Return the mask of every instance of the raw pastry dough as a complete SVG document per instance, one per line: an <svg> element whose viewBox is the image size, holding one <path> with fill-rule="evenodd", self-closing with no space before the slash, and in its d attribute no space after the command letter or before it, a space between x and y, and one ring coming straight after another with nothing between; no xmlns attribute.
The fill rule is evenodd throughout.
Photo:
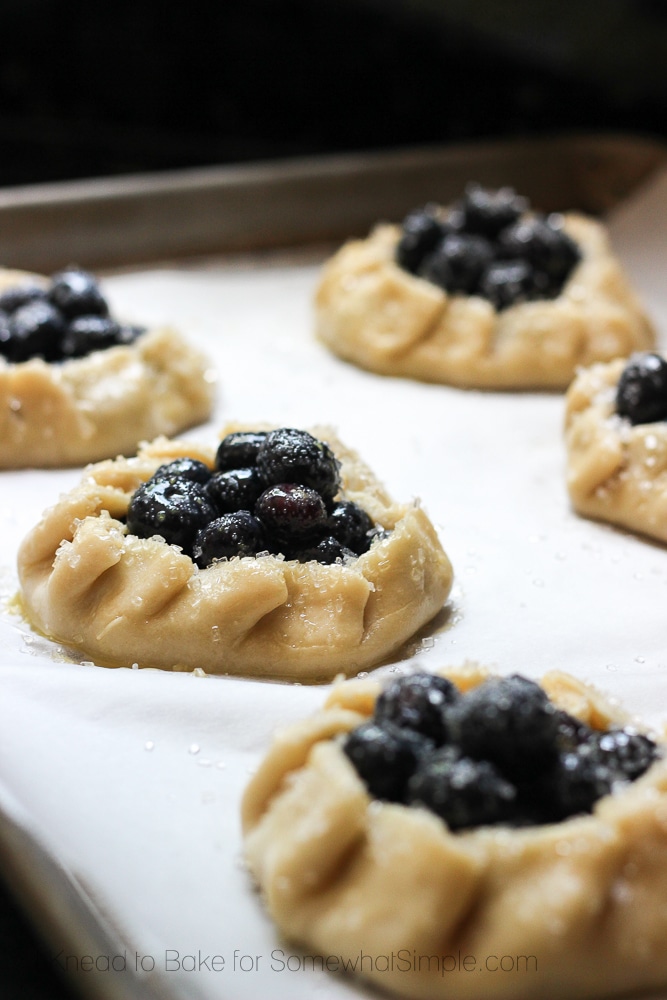
<svg viewBox="0 0 667 1000"><path fill-rule="evenodd" d="M205 421L213 409L215 377L208 360L171 328L150 329L129 346L116 346L52 365L39 358L12 364L0 356L0 468L53 467L77 465L135 451L140 442L160 434L173 434ZM42 277L18 271L0 270L0 292L27 280L45 282Z"/></svg>
<svg viewBox="0 0 667 1000"><path fill-rule="evenodd" d="M26 616L37 629L58 641L77 648L99 663L182 669L202 668L206 672L328 680L340 672L352 674L375 664L393 652L441 609L452 584L452 569L430 521L418 503L395 504L362 461L323 427L311 432L329 443L340 461L344 496L366 509L375 523L391 532L350 564L299 563L271 555L230 559L200 570L181 550L158 537L143 539L127 533L122 521L134 490L162 464L187 455L213 466L216 450L196 447L191 442L160 439L142 448L135 458L103 462L88 468L81 484L52 507L20 546L18 565ZM222 433L249 428L229 425Z"/></svg>
<svg viewBox="0 0 667 1000"><path fill-rule="evenodd" d="M411 998L493 998L554 1000L608 996L667 984L667 760L657 760L645 775L621 791L599 800L593 814L550 825L519 829L489 827L453 834L438 817L423 809L372 800L336 740L371 715L380 684L358 680L336 685L320 714L281 733L245 791L243 807L246 858L280 930L309 954L330 957L327 968L356 968L358 974L384 988ZM551 673L540 682L555 703L599 730L625 720L593 690L563 673ZM474 668L446 673L464 689L481 682L486 672Z"/></svg>
<svg viewBox="0 0 667 1000"><path fill-rule="evenodd" d="M578 244L582 257L557 299L523 302L499 312L487 301L479 296L449 295L431 282L406 272L393 259L400 232L399 226L381 225L366 240L347 243L325 266L316 295L316 334L335 354L366 369L383 374L475 388L524 389L566 389L578 366L629 355L632 351L650 347L655 341L653 329L611 252L604 227L591 219L572 214L564 215L564 229Z"/></svg>
<svg viewBox="0 0 667 1000"><path fill-rule="evenodd" d="M628 420L617 415L615 403L617 385L626 362L620 359L608 364L598 364L580 372L569 389L566 399L565 437L568 458L567 471L567 486L573 506L580 514L613 523L667 542L667 423L662 421L632 425Z"/></svg>

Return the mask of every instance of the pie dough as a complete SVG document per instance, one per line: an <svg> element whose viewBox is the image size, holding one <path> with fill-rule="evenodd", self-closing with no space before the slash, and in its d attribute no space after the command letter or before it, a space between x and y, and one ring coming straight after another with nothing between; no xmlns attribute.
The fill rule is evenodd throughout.
<svg viewBox="0 0 667 1000"><path fill-rule="evenodd" d="M566 400L565 436L568 459L567 466L567 486L573 506L580 514L622 526L667 543L667 422L660 422L632 425L629 420L617 415L615 403L617 385L626 362L620 359L608 364L598 364L580 372L569 389Z"/></svg>
<svg viewBox="0 0 667 1000"><path fill-rule="evenodd" d="M39 358L12 364L0 356L0 468L55 467L78 465L122 454L134 454L139 443L161 434L173 434L207 420L213 407L215 378L209 361L171 328L155 328L143 333L133 344L96 351L84 357L51 364ZM41 276L0 268L0 292L25 281L44 283Z"/></svg>
<svg viewBox="0 0 667 1000"><path fill-rule="evenodd" d="M338 673L352 674L376 664L395 651L441 609L452 584L452 568L432 525L419 503L395 504L362 461L324 427L311 432L329 444L340 461L343 495L363 507L390 534L375 541L370 550L348 564L299 563L268 554L220 561L200 571L181 550L158 537L144 539L128 534L122 521L134 490L151 476L160 465L186 455L214 465L215 450L163 438L141 448L137 457L104 462L88 467L82 482L48 511L19 547L18 566L25 614L36 629L59 642L78 649L100 664L186 669L200 668L207 672L328 681ZM250 428L230 424L221 435Z"/></svg>
<svg viewBox="0 0 667 1000"><path fill-rule="evenodd" d="M541 1000L608 996L667 984L667 760L661 758L635 783L598 801L593 814L550 825L520 829L489 827L453 834L441 819L427 810L372 800L335 738L353 729L371 715L380 684L369 679L337 684L321 713L280 733L246 790L242 806L246 860L281 931L310 955L331 956L326 968L357 968L357 973L385 989L411 998ZM592 689L565 674L553 672L540 682L554 702L597 729L628 721ZM475 685L487 675L484 670L472 667L446 673L464 689Z"/></svg>
<svg viewBox="0 0 667 1000"><path fill-rule="evenodd" d="M366 240L349 242L325 265L316 295L316 334L338 356L376 373L473 388L502 389L565 389L579 366L629 355L633 351L652 347L655 339L653 328L610 250L605 228L594 220L575 214L564 215L564 229L578 244L582 257L557 299L523 302L499 312L481 296L449 295L429 281L408 273L393 260L401 228L389 225L379 225Z"/></svg>

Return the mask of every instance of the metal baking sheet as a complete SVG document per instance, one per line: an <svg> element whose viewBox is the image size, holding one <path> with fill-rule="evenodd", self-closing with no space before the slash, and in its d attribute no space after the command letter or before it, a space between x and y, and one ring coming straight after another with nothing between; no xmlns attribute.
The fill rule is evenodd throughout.
<svg viewBox="0 0 667 1000"><path fill-rule="evenodd" d="M238 807L243 788L277 728L320 707L328 687L306 686L96 666L33 633L9 607L17 586L15 560L18 542L50 503L79 480L80 469L2 473L0 581L4 602L0 620L0 848L5 866L58 961L90 997L160 996L183 998L312 997L314 991L327 1000L377 995L351 980L310 971L299 962L299 949L278 937L242 865ZM312 297L326 249L317 246L274 250L249 245L241 255L132 267L129 236L127 258L111 260L103 281L115 310L145 323L170 321L209 352L219 372L219 397L212 421L185 436L214 444L219 426L228 418L300 426L331 423L346 442L358 449L397 499L421 498L455 566L455 583L445 622L425 631L386 672L417 664L427 667L478 660L502 672L521 671L534 677L559 666L593 682L656 725L667 722L667 673L663 619L667 571L665 548L627 533L580 519L570 510L564 485L561 394L472 392L374 376L334 359L312 336ZM650 146L652 163L625 189L625 159L610 221L614 244L657 321L662 345L667 347L667 299L660 276L667 220L667 179L655 147ZM513 175L504 148L478 163L453 154L456 176L501 179L522 188L531 158ZM155 259L170 256L170 244L153 247ZM421 188L406 207L434 197ZM610 176L609 145L599 154ZM542 179L555 172L549 160Z"/></svg>

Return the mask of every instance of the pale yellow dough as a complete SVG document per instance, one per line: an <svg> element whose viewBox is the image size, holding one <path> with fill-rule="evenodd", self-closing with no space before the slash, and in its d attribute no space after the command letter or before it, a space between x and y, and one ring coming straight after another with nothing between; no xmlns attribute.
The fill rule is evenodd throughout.
<svg viewBox="0 0 667 1000"><path fill-rule="evenodd" d="M140 442L160 434L170 435L205 421L210 415L214 400L215 378L209 361L171 328L155 328L141 335L132 345L114 347L54 365L38 358L19 363L9 363L0 356L0 468L55 467L79 465L120 454L133 454ZM0 269L0 291L28 281L45 281L40 276Z"/></svg>
<svg viewBox="0 0 667 1000"><path fill-rule="evenodd" d="M336 685L320 714L279 734L246 790L242 808L247 863L280 930L308 954L329 957L328 970L356 963L357 973L385 989L407 997L449 1000L572 1000L616 995L667 984L667 761L659 759L639 781L599 800L593 814L550 825L519 829L490 827L452 834L443 821L426 810L372 800L335 738L362 723L372 712L380 684L358 680ZM550 673L541 683L554 702L600 730L625 719L596 692L566 674ZM486 672L473 668L445 672L463 688L478 684Z"/></svg>
<svg viewBox="0 0 667 1000"><path fill-rule="evenodd" d="M580 514L615 524L652 537L667 543L667 422L634 425L616 414L615 401L617 385L626 363L621 359L611 363L594 365L580 372L568 391L566 400L565 437L567 453L567 486L573 506Z"/></svg>
<svg viewBox="0 0 667 1000"><path fill-rule="evenodd" d="M583 255L557 299L521 303L500 312L482 297L446 293L435 285L400 268L393 260L400 232L398 226L380 225L366 240L349 242L325 265L316 295L316 334L338 356L376 373L473 388L502 389L565 389L579 366L629 355L633 351L653 346L655 332L611 251L604 227L592 219L573 214L564 215L564 228L577 243Z"/></svg>
<svg viewBox="0 0 667 1000"><path fill-rule="evenodd" d="M58 641L77 648L98 663L181 669L200 668L207 672L328 681L340 671L350 675L376 664L398 648L441 610L452 583L452 567L425 512L418 503L398 504L392 501L364 463L326 428L314 428L313 435L328 442L340 460L343 494L363 507L377 524L391 533L375 541L368 552L346 564L299 563L268 554L221 561L201 570L178 548L157 537L142 539L128 534L120 519L126 514L133 491L162 464L182 456L196 457L213 467L215 450L163 438L143 447L135 458L103 462L88 468L81 484L48 511L19 547L18 566L25 612L35 628ZM228 425L223 433L241 429L239 425Z"/></svg>

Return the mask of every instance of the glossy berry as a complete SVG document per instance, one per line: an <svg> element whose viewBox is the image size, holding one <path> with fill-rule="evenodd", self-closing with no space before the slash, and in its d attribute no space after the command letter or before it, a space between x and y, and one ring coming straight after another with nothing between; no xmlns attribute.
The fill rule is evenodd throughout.
<svg viewBox="0 0 667 1000"><path fill-rule="evenodd" d="M488 760L494 763L509 777L517 778L531 775L547 761L554 759L557 753L556 743L558 724L556 710L541 687L527 678L515 675L509 677L493 678L482 683L457 702L449 712L447 721L451 737L464 754L479 760Z"/></svg>
<svg viewBox="0 0 667 1000"><path fill-rule="evenodd" d="M412 212L403 220L402 233L397 246L396 253L397 263L406 270L412 273L417 273L426 255L432 251L443 236L443 228L432 206L427 206Z"/></svg>
<svg viewBox="0 0 667 1000"><path fill-rule="evenodd" d="M591 748L591 753L595 752L598 761L612 769L623 779L633 781L640 777L660 755L656 745L648 736L628 727L611 729L603 732L596 732L586 741L586 745Z"/></svg>
<svg viewBox="0 0 667 1000"><path fill-rule="evenodd" d="M207 487L207 493L218 511L222 514L241 510L252 511L260 495L264 489L264 484L256 468L238 468L233 470L215 472L211 477Z"/></svg>
<svg viewBox="0 0 667 1000"><path fill-rule="evenodd" d="M513 815L517 798L516 788L488 761L472 760L460 755L456 749L447 746L424 758L408 782L407 796L410 804L424 806L442 818L452 830L458 830L503 822Z"/></svg>
<svg viewBox="0 0 667 1000"><path fill-rule="evenodd" d="M339 541L343 546L358 554L365 552L370 546L371 540L370 536L374 528L374 524L369 514L353 501L339 501L332 507L328 520L328 529L333 537Z"/></svg>
<svg viewBox="0 0 667 1000"><path fill-rule="evenodd" d="M535 287L534 272L527 261L519 260L494 261L486 269L480 279L478 287L478 294L490 301L497 311L501 311L508 307L535 297Z"/></svg>
<svg viewBox="0 0 667 1000"><path fill-rule="evenodd" d="M417 672L396 679L380 693L375 706L374 719L380 726L388 723L418 732L432 740L438 745L444 742L447 736L446 713L447 707L454 704L459 697L457 689L448 679L435 674Z"/></svg>
<svg viewBox="0 0 667 1000"><path fill-rule="evenodd" d="M148 481L135 491L127 511L127 527L129 532L143 538L159 535L168 543L180 546L186 554L191 554L193 543L198 532L218 516L200 484L181 478L156 478Z"/></svg>
<svg viewBox="0 0 667 1000"><path fill-rule="evenodd" d="M325 501L333 498L340 488L340 464L327 444L304 431L288 428L282 428L269 433L259 448L257 456L257 467L266 485L293 483L316 490Z"/></svg>
<svg viewBox="0 0 667 1000"><path fill-rule="evenodd" d="M454 233L445 237L432 254L425 259L422 270L422 275L448 292L471 294L475 292L481 275L493 259L493 249L489 241L483 236L465 233Z"/></svg>
<svg viewBox="0 0 667 1000"><path fill-rule="evenodd" d="M6 351L9 361L22 362L34 357L40 357L48 361L57 360L61 354L61 344L65 329L63 316L47 301L36 299L18 308L8 319L9 336L6 342Z"/></svg>
<svg viewBox="0 0 667 1000"><path fill-rule="evenodd" d="M153 480L166 479L173 481L179 479L183 479L202 485L207 484L211 477L211 470L204 462L190 457L183 457L164 464L158 467L152 478Z"/></svg>
<svg viewBox="0 0 667 1000"><path fill-rule="evenodd" d="M469 184L466 188L463 200L464 227L467 232L480 234L493 239L507 226L515 222L526 210L528 206L525 198L518 196L515 190L509 187L491 190L476 184Z"/></svg>
<svg viewBox="0 0 667 1000"><path fill-rule="evenodd" d="M90 315L77 317L69 323L63 337L61 350L64 357L82 357L98 350L103 350L118 345L121 341L121 328L119 323L107 316Z"/></svg>
<svg viewBox="0 0 667 1000"><path fill-rule="evenodd" d="M217 450L215 464L216 470L221 471L252 467L256 464L259 449L267 437L267 432L253 432L246 431L229 433L220 443Z"/></svg>
<svg viewBox="0 0 667 1000"><path fill-rule="evenodd" d="M510 259L523 259L530 263L534 269L546 275L551 283L551 289L555 286L560 288L580 259L580 254L576 244L553 217L547 218L537 215L521 219L511 226L507 227L499 236L498 241L501 254Z"/></svg>
<svg viewBox="0 0 667 1000"><path fill-rule="evenodd" d="M327 513L325 505L319 493L309 487L287 483L270 487L261 494L255 506L254 513L263 524L269 540L275 540L279 550L288 552L309 546L317 541L325 531L327 522Z"/></svg>
<svg viewBox="0 0 667 1000"><path fill-rule="evenodd" d="M28 283L8 288L0 294L0 311L10 314L14 313L17 309L33 301L44 301L48 298L48 293L45 287Z"/></svg>
<svg viewBox="0 0 667 1000"><path fill-rule="evenodd" d="M420 759L430 748L430 744L419 734L388 725L380 726L373 722L367 722L348 733L342 745L343 750L354 766L372 796L378 799L399 802L404 800L407 784Z"/></svg>
<svg viewBox="0 0 667 1000"><path fill-rule="evenodd" d="M68 319L84 315L95 315L106 316L109 311L107 303L94 276L88 272L77 268L72 268L54 275L49 294L50 300L61 312Z"/></svg>
<svg viewBox="0 0 667 1000"><path fill-rule="evenodd" d="M616 408L619 415L628 419L632 425L667 420L667 361L656 353L646 353L633 355L625 367L619 380L616 397Z"/></svg>
<svg viewBox="0 0 667 1000"><path fill-rule="evenodd" d="M331 536L326 536L314 546L295 552L293 556L301 562L316 561L323 564L332 565L338 561L342 562L356 558L357 553L346 547L337 539Z"/></svg>
<svg viewBox="0 0 667 1000"><path fill-rule="evenodd" d="M209 523L198 532L193 545L193 558L197 565L202 569L221 559L230 559L236 556L249 556L265 550L266 546L263 528L259 520L248 511L241 511L225 514Z"/></svg>

